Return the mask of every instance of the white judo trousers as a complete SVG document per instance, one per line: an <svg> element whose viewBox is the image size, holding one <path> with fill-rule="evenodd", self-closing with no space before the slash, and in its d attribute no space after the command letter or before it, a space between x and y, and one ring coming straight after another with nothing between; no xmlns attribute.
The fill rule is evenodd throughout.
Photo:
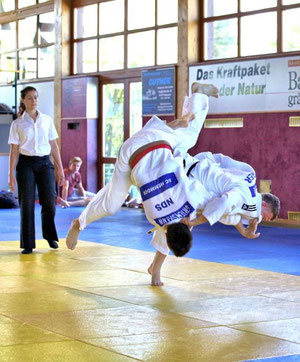
<svg viewBox="0 0 300 362"><path fill-rule="evenodd" d="M164 121L155 116L152 117L142 129L126 141L120 149L111 181L104 186L96 195L81 214L79 218L80 230L82 230L90 223L94 221L113 214L119 210L125 199L131 184L139 186L136 181L138 175L133 173L142 165L149 170L158 165L163 168L167 168L166 155L171 154L169 150L163 149L154 150L140 160L132 171L129 165L129 160L135 151L144 146L155 141L165 141L169 143L173 150L175 156L181 154L185 154L187 150L195 145L204 122L208 111L208 98L205 94L195 93L186 98L183 109L183 115L189 112L193 113L195 117L189 124L187 128L179 128L174 130L167 126ZM146 211L146 216L149 218Z"/></svg>

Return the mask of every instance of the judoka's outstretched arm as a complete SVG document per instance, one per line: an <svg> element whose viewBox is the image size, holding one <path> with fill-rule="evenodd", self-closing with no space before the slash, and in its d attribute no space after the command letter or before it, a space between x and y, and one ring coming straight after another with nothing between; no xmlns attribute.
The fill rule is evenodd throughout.
<svg viewBox="0 0 300 362"><path fill-rule="evenodd" d="M248 227L244 227L243 223L240 220L238 224L234 225L241 235L249 239L254 239L259 237L260 235L260 233L256 233L257 228L258 224L258 219L253 219L252 221L251 219Z"/></svg>

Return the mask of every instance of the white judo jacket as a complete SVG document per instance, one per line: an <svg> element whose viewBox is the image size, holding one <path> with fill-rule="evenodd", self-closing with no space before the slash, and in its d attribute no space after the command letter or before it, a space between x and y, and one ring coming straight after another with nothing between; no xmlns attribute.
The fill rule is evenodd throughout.
<svg viewBox="0 0 300 362"><path fill-rule="evenodd" d="M227 156L220 154L213 154L209 152L203 152L193 157L187 154L185 160L185 171L188 172L192 165L195 165L190 172L189 179L195 179L199 181L210 196L205 195L206 202L203 208L199 208L211 225L220 222L227 225L236 225L241 221L246 224L248 220L256 218L261 222L261 205L262 201L261 196L257 191L256 182L256 177L254 169L248 164L234 160ZM166 242L166 238L164 233L159 230L154 233L151 243L155 249L166 255L170 252ZM202 202L202 196L200 196Z"/></svg>
<svg viewBox="0 0 300 362"><path fill-rule="evenodd" d="M262 201L261 196L257 191L256 180L256 175L254 170L249 164L234 160L230 157L219 154L213 154L209 152L205 152L197 155L186 163L186 170L189 166L190 162L198 162L191 172L191 176L198 180L211 195L211 200L207 203L201 213L207 218L208 222L212 225L218 221L228 225L235 225L242 221L257 218L260 223L261 219L261 205Z"/></svg>

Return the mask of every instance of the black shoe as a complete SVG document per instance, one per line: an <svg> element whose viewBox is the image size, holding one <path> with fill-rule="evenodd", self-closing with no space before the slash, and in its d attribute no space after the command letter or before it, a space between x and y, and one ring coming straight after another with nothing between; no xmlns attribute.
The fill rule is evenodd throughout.
<svg viewBox="0 0 300 362"><path fill-rule="evenodd" d="M48 241L49 246L54 249L58 249L59 247L58 243L57 242L53 240L54 241Z"/></svg>
<svg viewBox="0 0 300 362"><path fill-rule="evenodd" d="M23 254L31 254L32 253L32 249L25 249L20 253Z"/></svg>

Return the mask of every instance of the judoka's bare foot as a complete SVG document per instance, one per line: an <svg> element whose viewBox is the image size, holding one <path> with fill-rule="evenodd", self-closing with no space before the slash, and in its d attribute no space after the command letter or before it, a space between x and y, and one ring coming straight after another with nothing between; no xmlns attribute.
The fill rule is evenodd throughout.
<svg viewBox="0 0 300 362"><path fill-rule="evenodd" d="M160 272L157 273L153 272L153 263L149 266L148 271L148 272L151 276L152 275L151 285L154 286L162 286L164 285L162 281L161 283L160 276Z"/></svg>
<svg viewBox="0 0 300 362"><path fill-rule="evenodd" d="M190 112L185 115L179 118L174 120L174 121L168 123L167 125L171 128L175 130L175 129L180 128L187 128L190 121L192 121L195 117L193 113Z"/></svg>
<svg viewBox="0 0 300 362"><path fill-rule="evenodd" d="M206 84L195 82L194 82L191 87L192 93L200 93L208 95L206 96L211 96L217 98L219 97L218 90L219 89L212 84Z"/></svg>
<svg viewBox="0 0 300 362"><path fill-rule="evenodd" d="M77 244L80 231L79 227L80 227L79 221L78 219L74 219L71 225L66 238L66 242L67 246L70 250L74 250Z"/></svg>

